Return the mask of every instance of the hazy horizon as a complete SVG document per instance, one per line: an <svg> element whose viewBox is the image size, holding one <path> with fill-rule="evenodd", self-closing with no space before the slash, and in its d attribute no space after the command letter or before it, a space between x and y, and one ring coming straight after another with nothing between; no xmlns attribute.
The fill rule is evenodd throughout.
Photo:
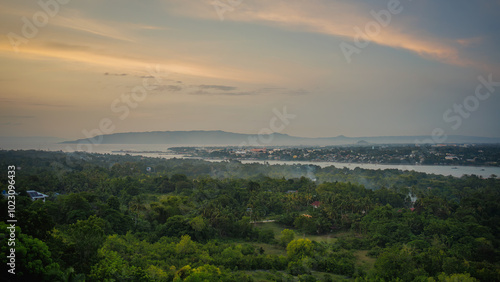
<svg viewBox="0 0 500 282"><path fill-rule="evenodd" d="M0 136L9 137L47 136L73 140L97 135L128 132L214 130L247 134L278 132L292 136L322 138L342 135L351 137L457 135L500 138L500 56L498 52L500 33L500 1L377 1L277 1L230 1L224 8L209 0L198 1L156 0L144 2L130 1L56 1L34 2L9 1L1 3L0 76Z"/></svg>
<svg viewBox="0 0 500 282"><path fill-rule="evenodd" d="M340 138L344 137L349 138L363 138L392 137L430 137L433 136L429 134L427 135L387 135L357 136L349 136L341 134L334 136L301 136L284 133L274 132L272 133L283 134L294 137L305 138ZM67 141L71 140L86 139L82 136L77 138L70 138L58 136L0 136L0 138L40 138L55 139L59 139ZM175 130L179 132L186 132L209 131L222 131L226 133L242 134L247 135L259 135L255 132L236 132L220 130L199 130L195 129L193 130ZM161 132L174 132L174 130L167 130L163 131L152 130L153 131L114 132L109 134L101 134L104 135L134 133ZM449 136L479 137L480 138L500 138L500 137L477 136L473 135L450 134Z"/></svg>

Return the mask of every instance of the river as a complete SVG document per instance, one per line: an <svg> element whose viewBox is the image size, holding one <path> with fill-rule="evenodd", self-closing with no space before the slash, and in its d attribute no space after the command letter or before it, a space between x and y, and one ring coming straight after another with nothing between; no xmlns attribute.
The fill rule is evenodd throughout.
<svg viewBox="0 0 500 282"><path fill-rule="evenodd" d="M357 167L365 169L381 170L386 169L392 169L411 170L424 173L435 174L458 177L465 175L475 175L487 178L493 175L500 177L500 167L472 166L441 166L419 165L401 165L350 163L328 162L292 161L286 161L268 160L264 161L256 160L241 160L242 163L264 163L285 165L300 164L307 164L316 165L321 167L334 166L338 168L345 168L353 169ZM187 146L181 144L177 145L167 144L169 145L155 144L101 144L79 149L87 152L117 154L122 154L141 155L147 157L159 157L168 159L173 158L187 158L183 155L180 155L169 152L168 148ZM48 143L46 144L2 144L0 149L11 150L26 150L30 149L41 150L71 152L76 150L76 144L58 144ZM219 160L207 160L210 161L221 161ZM192 147L197 145L187 145Z"/></svg>

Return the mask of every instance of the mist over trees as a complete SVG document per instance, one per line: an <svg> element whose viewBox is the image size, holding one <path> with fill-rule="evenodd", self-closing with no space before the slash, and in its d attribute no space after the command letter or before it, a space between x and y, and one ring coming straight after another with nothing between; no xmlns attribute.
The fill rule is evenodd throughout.
<svg viewBox="0 0 500 282"><path fill-rule="evenodd" d="M342 169L304 165L278 165L244 164L235 161L221 162L93 154L32 151L0 151L1 166L16 165L16 211L16 275L2 276L11 281L293 281L499 281L500 205L500 180L492 177L486 180L472 175L458 178L395 170ZM4 211L0 216L2 271L7 272L7 215ZM50 196L44 202L30 200L26 190L35 190ZM7 211L7 199L0 197L0 210ZM7 173L0 176L2 183L7 183Z"/></svg>

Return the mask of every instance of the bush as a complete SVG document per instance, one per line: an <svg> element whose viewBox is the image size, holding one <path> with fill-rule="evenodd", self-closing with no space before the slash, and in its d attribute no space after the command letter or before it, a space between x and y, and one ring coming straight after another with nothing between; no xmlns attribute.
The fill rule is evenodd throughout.
<svg viewBox="0 0 500 282"><path fill-rule="evenodd" d="M258 230L258 240L259 242L268 243L274 243L275 239L274 234L272 230Z"/></svg>
<svg viewBox="0 0 500 282"><path fill-rule="evenodd" d="M314 276L307 274L303 274L305 275L299 275L299 277L298 277L300 282L316 282L317 280Z"/></svg>
<svg viewBox="0 0 500 282"><path fill-rule="evenodd" d="M291 261L288 265L288 271L290 274L295 276L303 274L310 274L310 270L305 266L301 260L297 261Z"/></svg>

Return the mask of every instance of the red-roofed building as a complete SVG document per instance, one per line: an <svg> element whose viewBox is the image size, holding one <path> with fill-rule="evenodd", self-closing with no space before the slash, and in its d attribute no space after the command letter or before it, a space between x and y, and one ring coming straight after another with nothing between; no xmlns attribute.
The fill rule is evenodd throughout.
<svg viewBox="0 0 500 282"><path fill-rule="evenodd" d="M318 201L314 201L311 205L315 208L317 208L321 206L321 203Z"/></svg>

